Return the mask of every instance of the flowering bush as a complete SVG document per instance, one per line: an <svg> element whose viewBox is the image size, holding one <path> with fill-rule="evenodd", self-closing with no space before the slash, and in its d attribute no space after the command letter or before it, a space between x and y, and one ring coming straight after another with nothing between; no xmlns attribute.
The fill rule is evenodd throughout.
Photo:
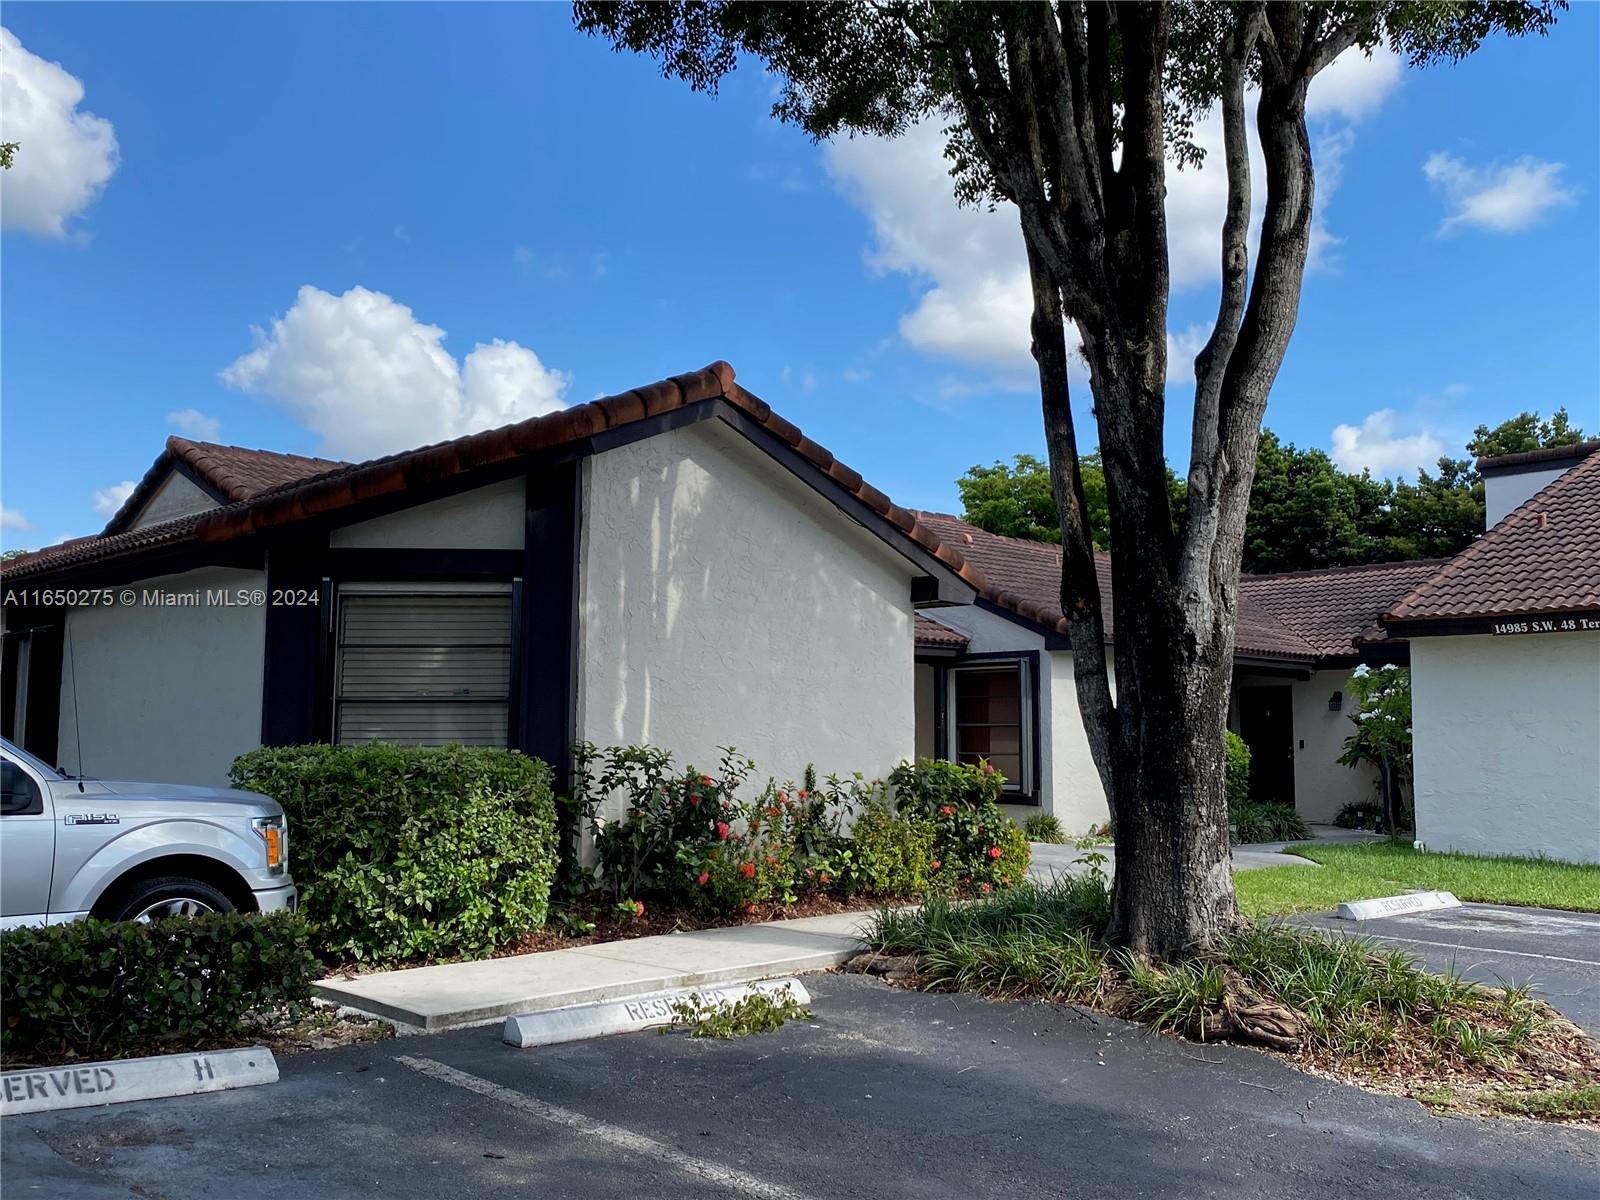
<svg viewBox="0 0 1600 1200"><path fill-rule="evenodd" d="M836 871L844 889L850 892L896 897L921 895L930 889L934 867L934 829L929 823L912 817L895 815L885 804L874 804L859 815L853 828L848 857L829 865Z"/></svg>
<svg viewBox="0 0 1600 1200"><path fill-rule="evenodd" d="M999 802L1004 782L1003 775L986 762L967 764L924 758L915 764L902 762L889 775L888 782L900 813L926 817L947 806L974 808Z"/></svg>
<svg viewBox="0 0 1600 1200"><path fill-rule="evenodd" d="M650 892L688 898L696 893L695 881L712 848L730 838L741 813L735 795L755 766L726 747L716 777L694 770L675 772L670 753L651 747L615 747L602 751L585 742L575 747L573 810L583 815L594 831L600 886L620 899ZM611 822L596 815L600 800L619 792L628 800L624 816Z"/></svg>
<svg viewBox="0 0 1600 1200"><path fill-rule="evenodd" d="M929 880L935 890L979 895L1023 881L1032 855L1026 838L998 805L1005 778L986 762L967 764L925 759L915 764L901 763L888 778L901 816L927 824L932 831L932 854L929 864Z"/></svg>

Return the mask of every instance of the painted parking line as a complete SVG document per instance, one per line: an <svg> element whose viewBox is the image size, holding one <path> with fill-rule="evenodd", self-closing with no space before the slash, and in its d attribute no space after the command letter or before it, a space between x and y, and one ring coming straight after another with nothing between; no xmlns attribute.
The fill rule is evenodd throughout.
<svg viewBox="0 0 1600 1200"><path fill-rule="evenodd" d="M1366 939L1379 940L1448 949L1490 956L1511 956L1588 966L1600 967L1600 961L1573 958L1553 955L1442 942L1360 931L1345 935ZM1334 933L1343 933L1337 930L1327 930Z"/></svg>
<svg viewBox="0 0 1600 1200"><path fill-rule="evenodd" d="M464 1089L540 1119L629 1152L649 1157L735 1194L763 1200L817 1200L812 1196L740 1170L690 1155L650 1137L542 1101L437 1061L399 1054L394 1060L428 1077Z"/></svg>

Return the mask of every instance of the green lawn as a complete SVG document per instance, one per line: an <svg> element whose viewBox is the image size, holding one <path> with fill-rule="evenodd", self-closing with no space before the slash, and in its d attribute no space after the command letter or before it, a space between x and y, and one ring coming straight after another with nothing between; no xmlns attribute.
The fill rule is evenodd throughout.
<svg viewBox="0 0 1600 1200"><path fill-rule="evenodd" d="M1536 859L1418 852L1407 846L1377 842L1361 844L1325 843L1294 846L1289 851L1323 864L1321 868L1275 867L1237 872L1235 880L1241 908L1249 917L1324 910L1345 901L1393 895L1412 889L1445 890L1465 901L1534 906L1581 911L1600 911L1600 867Z"/></svg>

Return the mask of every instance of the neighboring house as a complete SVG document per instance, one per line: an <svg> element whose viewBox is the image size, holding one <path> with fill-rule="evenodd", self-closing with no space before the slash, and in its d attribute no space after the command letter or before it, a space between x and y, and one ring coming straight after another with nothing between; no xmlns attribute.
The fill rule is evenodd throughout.
<svg viewBox="0 0 1600 1200"><path fill-rule="evenodd" d="M982 573L983 585L975 605L922 613L917 623L917 755L974 761L984 756L1006 774L1009 802L1053 812L1069 832L1081 832L1107 818L1106 798L1089 752L1078 706L1071 648L1059 602L1060 546L994 535L947 514L919 513L917 518ZM1310 821L1329 822L1345 804L1375 799L1376 772L1345 767L1336 761L1351 727L1343 693L1351 670L1360 663L1405 662L1406 646L1386 639L1376 620L1399 597L1439 568L1439 559L1242 578L1240 591L1233 686L1228 723L1252 749L1252 793L1257 799L1292 804ZM1101 554L1098 566L1111 653L1114 659L1109 556Z"/></svg>
<svg viewBox="0 0 1600 1200"><path fill-rule="evenodd" d="M223 784L233 757L258 746L324 741L513 746L564 768L570 742L654 743L706 768L731 744L778 778L798 778L809 761L823 771L881 776L914 750L912 623L917 606L970 603L982 579L934 534L739 386L725 363L507 427L356 465L174 439L104 532L5 563L4 733L72 773Z"/></svg>
<svg viewBox="0 0 1600 1200"><path fill-rule="evenodd" d="M1429 849L1542 856L1600 863L1600 446L1600 440L1479 461L1492 528L1390 607L1382 622L1390 636L1410 639L1412 668L1416 838Z"/></svg>

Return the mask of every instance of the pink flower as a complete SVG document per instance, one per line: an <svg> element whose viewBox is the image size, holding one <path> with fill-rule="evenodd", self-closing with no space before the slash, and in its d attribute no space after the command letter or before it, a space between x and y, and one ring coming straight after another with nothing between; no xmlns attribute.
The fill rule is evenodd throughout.
<svg viewBox="0 0 1600 1200"><path fill-rule="evenodd" d="M809 794L806 789L800 789L797 793L798 798L801 800L807 799Z"/></svg>
<svg viewBox="0 0 1600 1200"><path fill-rule="evenodd" d="M941 860L933 859L930 863L930 870L935 871L939 870L941 868L942 864Z"/></svg>
<svg viewBox="0 0 1600 1200"><path fill-rule="evenodd" d="M954 811L953 806L946 805L941 807L940 811L942 815L952 815Z"/></svg>
<svg viewBox="0 0 1600 1200"><path fill-rule="evenodd" d="M709 787L713 786L713 782L712 778L706 775L701 775L700 780L702 786Z"/></svg>
<svg viewBox="0 0 1600 1200"><path fill-rule="evenodd" d="M986 882L980 884L980 891L984 894L989 894L992 890L990 884Z"/></svg>
<svg viewBox="0 0 1600 1200"><path fill-rule="evenodd" d="M989 858L993 859L997 859L1001 857L1003 853L1002 849L998 847L991 847L987 852Z"/></svg>
<svg viewBox="0 0 1600 1200"><path fill-rule="evenodd" d="M715 830L718 838L725 841L729 836L732 828L725 822L718 821L715 826Z"/></svg>
<svg viewBox="0 0 1600 1200"><path fill-rule="evenodd" d="M643 903L636 900L633 905L635 917L642 917L645 912L645 907Z"/></svg>
<svg viewBox="0 0 1600 1200"><path fill-rule="evenodd" d="M709 879L709 873L703 870L696 879L699 886L703 887L707 886Z"/></svg>
<svg viewBox="0 0 1600 1200"><path fill-rule="evenodd" d="M740 871L742 876L747 879L753 878L756 873L756 865L752 862L746 862L741 864Z"/></svg>
<svg viewBox="0 0 1600 1200"><path fill-rule="evenodd" d="M690 806L698 806L702 798L698 793L692 793L689 797Z"/></svg>

